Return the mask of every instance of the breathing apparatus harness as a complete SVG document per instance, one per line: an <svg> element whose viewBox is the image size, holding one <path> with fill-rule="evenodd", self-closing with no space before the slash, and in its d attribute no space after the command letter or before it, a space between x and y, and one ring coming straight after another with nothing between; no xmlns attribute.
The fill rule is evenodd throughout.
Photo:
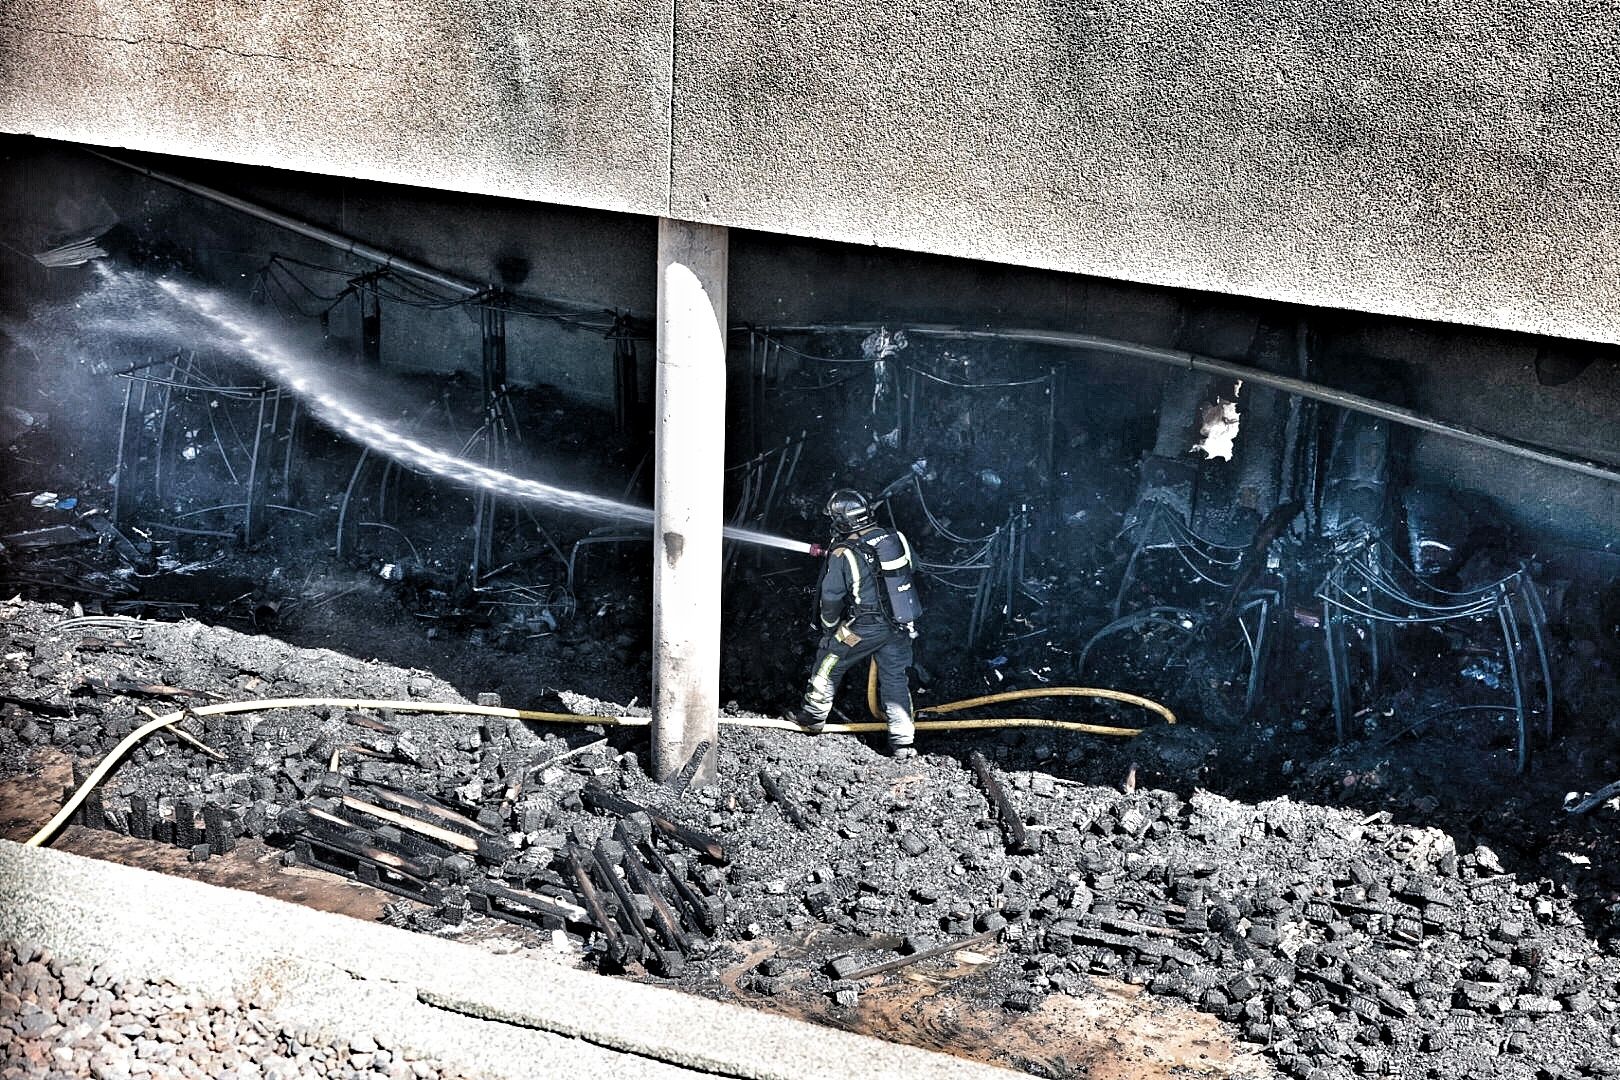
<svg viewBox="0 0 1620 1080"><path fill-rule="evenodd" d="M875 584L873 602L856 604L857 616L868 613L881 615L896 629L916 638L916 621L922 614L922 607L915 588L915 572L908 543L900 532L877 525L869 503L859 492L841 488L829 497L824 511L832 524L834 537L829 550L845 549L853 553L867 569L866 580Z"/></svg>

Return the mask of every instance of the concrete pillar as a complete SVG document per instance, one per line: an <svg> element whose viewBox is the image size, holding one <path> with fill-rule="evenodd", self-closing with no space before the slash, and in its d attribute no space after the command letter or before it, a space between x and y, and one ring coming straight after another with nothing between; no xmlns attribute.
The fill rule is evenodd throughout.
<svg viewBox="0 0 1620 1080"><path fill-rule="evenodd" d="M664 781L680 773L705 742L709 743L691 783L711 785L716 775L719 681L725 428L724 420L728 239L726 228L661 218L658 245L657 345L655 403L653 671L652 694L652 745L655 776Z"/></svg>

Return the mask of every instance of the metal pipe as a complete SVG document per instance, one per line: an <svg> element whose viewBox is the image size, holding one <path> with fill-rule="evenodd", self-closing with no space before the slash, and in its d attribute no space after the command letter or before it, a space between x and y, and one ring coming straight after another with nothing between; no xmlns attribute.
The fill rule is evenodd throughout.
<svg viewBox="0 0 1620 1080"><path fill-rule="evenodd" d="M1545 736L1550 740L1553 734L1554 714L1554 691L1549 656L1544 634L1547 618L1537 585L1531 577L1527 568L1521 568L1519 576L1519 590L1525 597L1530 624L1537 651L1537 656L1543 680L1546 708L1544 719Z"/></svg>
<svg viewBox="0 0 1620 1080"><path fill-rule="evenodd" d="M195 182L93 149L85 147L86 152L155 180L228 207L390 270L416 277L467 298L487 292L485 287L332 231ZM601 314L601 306L543 296L544 304L580 313Z"/></svg>
<svg viewBox="0 0 1620 1080"><path fill-rule="evenodd" d="M472 296L484 291L482 287L337 233L289 216L215 189L86 147L88 153L153 179L231 208L389 269L412 275L465 296Z"/></svg>
<svg viewBox="0 0 1620 1080"><path fill-rule="evenodd" d="M1497 611L1507 655L1510 681L1514 699L1514 711L1517 723L1516 741L1517 745L1517 773L1522 776L1528 774L1531 755L1528 708L1519 655L1522 644L1520 640L1512 607L1512 599L1505 586L1498 588Z"/></svg>
<svg viewBox="0 0 1620 1080"><path fill-rule="evenodd" d="M261 390L256 417L256 423L250 459L244 509L243 534L243 547L251 547L253 540L254 512L257 493L260 452L265 421L266 401L271 392L266 390Z"/></svg>
<svg viewBox="0 0 1620 1080"><path fill-rule="evenodd" d="M126 381L124 398L119 431L119 436L112 488L111 513L112 522L116 525L121 523L123 496L126 489L125 465L129 423L129 415L132 402L133 383Z"/></svg>
<svg viewBox="0 0 1620 1080"><path fill-rule="evenodd" d="M1290 376L1180 351L1072 332L1040 330L978 330L936 325L906 327L907 334L958 340L1008 341L1101 352L1246 382L1377 417L1415 429L1602 480L1620 483L1620 466L1585 460L1454 422L1440 421L1406 408ZM845 325L776 327L777 332L869 332L877 326Z"/></svg>

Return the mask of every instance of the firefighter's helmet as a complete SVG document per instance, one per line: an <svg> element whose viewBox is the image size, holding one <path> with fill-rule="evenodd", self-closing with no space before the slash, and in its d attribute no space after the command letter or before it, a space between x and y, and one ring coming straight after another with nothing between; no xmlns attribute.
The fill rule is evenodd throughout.
<svg viewBox="0 0 1620 1080"><path fill-rule="evenodd" d="M839 489L831 494L826 503L824 511L836 531L848 534L872 524L873 514L870 504L864 495L852 489Z"/></svg>

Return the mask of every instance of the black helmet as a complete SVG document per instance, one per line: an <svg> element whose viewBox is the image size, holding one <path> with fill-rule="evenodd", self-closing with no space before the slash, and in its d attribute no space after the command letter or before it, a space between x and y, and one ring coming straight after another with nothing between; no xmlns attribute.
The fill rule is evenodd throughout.
<svg viewBox="0 0 1620 1080"><path fill-rule="evenodd" d="M828 498L824 512L831 521L835 530L845 533L853 532L872 524L873 516L870 504L864 495L852 489L840 489L833 492Z"/></svg>

